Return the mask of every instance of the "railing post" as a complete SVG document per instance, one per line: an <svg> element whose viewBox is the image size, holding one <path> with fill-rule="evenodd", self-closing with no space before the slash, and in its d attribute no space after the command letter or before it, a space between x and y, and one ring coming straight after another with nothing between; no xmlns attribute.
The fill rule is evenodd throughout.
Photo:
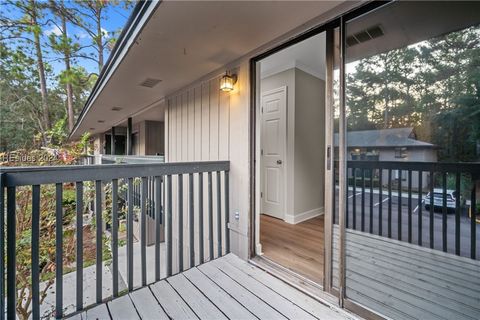
<svg viewBox="0 0 480 320"><path fill-rule="evenodd" d="M189 255L189 263L190 267L196 266L195 265L195 251L194 224L194 180L193 173L190 173L189 176L189 248L190 246Z"/></svg>
<svg viewBox="0 0 480 320"><path fill-rule="evenodd" d="M56 288L55 292L56 296L56 300L55 317L60 320L63 316L63 205L63 183L56 183L56 219L55 223L56 233L55 239L56 247L55 259L56 265L55 267L56 271Z"/></svg>
<svg viewBox="0 0 480 320"><path fill-rule="evenodd" d="M217 250L217 256L220 257L222 256L222 229L221 222L222 224L221 195L221 182L220 171L216 172L217 198Z"/></svg>
<svg viewBox="0 0 480 320"><path fill-rule="evenodd" d="M115 137L115 128L116 127L112 126L111 131L111 155L115 155L116 154L115 141L116 140Z"/></svg>
<svg viewBox="0 0 480 320"><path fill-rule="evenodd" d="M230 218L229 203L229 169L224 172L225 196L225 242L226 254L230 253L230 235L229 222Z"/></svg>
<svg viewBox="0 0 480 320"><path fill-rule="evenodd" d="M134 201L133 178L128 178L128 190L127 201L128 205L127 218L127 282L128 290L131 291L133 290L133 262L134 264L133 257L133 225Z"/></svg>
<svg viewBox="0 0 480 320"><path fill-rule="evenodd" d="M155 227L155 281L159 281L161 277L160 268L160 236L162 221L162 206L161 191L162 177L156 175L154 178L155 187L154 188L155 198L154 205Z"/></svg>
<svg viewBox="0 0 480 320"><path fill-rule="evenodd" d="M81 311L83 308L83 182L79 181L81 182L76 182L76 238L77 236L76 243L76 307L77 311Z"/></svg>
<svg viewBox="0 0 480 320"><path fill-rule="evenodd" d="M471 254L470 254L472 259L476 259L476 187L475 180L474 182L471 195L471 218L470 216L471 224L471 238L470 236L471 242L471 246L470 244L471 250Z"/></svg>
<svg viewBox="0 0 480 320"><path fill-rule="evenodd" d="M127 128L126 147L126 154L128 155L132 155L132 129L133 131L132 124L132 119L130 116L127 120Z"/></svg>
<svg viewBox="0 0 480 320"><path fill-rule="evenodd" d="M118 297L118 230L119 226L118 211L118 179L112 179L112 227L111 225L112 231L112 239L111 243L112 257L112 285L113 297Z"/></svg>
<svg viewBox="0 0 480 320"><path fill-rule="evenodd" d="M168 174L167 179L167 198L168 210L166 214L166 233L167 237L166 241L167 249L166 248L167 254L167 277L172 275L173 268L172 249L172 242L173 238L172 231L173 233L172 216L173 212L172 189L172 176Z"/></svg>
<svg viewBox="0 0 480 320"><path fill-rule="evenodd" d="M96 302L101 304L102 300L102 286L103 264L102 260L103 260L102 254L103 248L103 241L102 236L103 232L102 219L102 180L95 180L95 212L96 234Z"/></svg>
<svg viewBox="0 0 480 320"><path fill-rule="evenodd" d="M6 297L5 296L5 236L5 193L4 180L5 174L0 172L0 276L1 274L0 283L0 297ZM5 310L5 299L3 298L0 301L0 315L1 313L0 319L4 320Z"/></svg>
<svg viewBox="0 0 480 320"><path fill-rule="evenodd" d="M31 219L32 223L31 228L31 279L32 301L32 319L40 319L40 266L39 268L40 260L40 244L39 246L40 238L40 185L32 185L32 208Z"/></svg>
<svg viewBox="0 0 480 320"><path fill-rule="evenodd" d="M142 286L146 286L147 281L146 268L146 221L147 217L146 213L147 209L147 202L148 182L147 177L142 177L141 180L142 184L141 185L141 198L140 196L141 204L141 214L140 221L141 227L140 231L141 259L141 272Z"/></svg>
<svg viewBox="0 0 480 320"><path fill-rule="evenodd" d="M16 319L16 296L17 292L16 287L16 187L7 187L7 258L8 256L7 265L7 318L10 320Z"/></svg>

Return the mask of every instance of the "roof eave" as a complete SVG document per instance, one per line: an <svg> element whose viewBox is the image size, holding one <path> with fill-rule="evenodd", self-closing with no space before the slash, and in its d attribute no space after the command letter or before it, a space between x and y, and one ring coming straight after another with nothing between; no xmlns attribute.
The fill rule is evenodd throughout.
<svg viewBox="0 0 480 320"><path fill-rule="evenodd" d="M136 37L147 23L151 15L162 1L150 1L140 0L136 4L113 49L101 71L97 80L82 110L79 115L73 128L69 134L68 139L70 141L78 129L84 117L95 100L96 97L105 83L109 80L114 71L115 65L117 61L125 56L124 52L128 51L128 44L131 44L135 41L129 41L132 37ZM146 19L142 20L148 12L150 14Z"/></svg>

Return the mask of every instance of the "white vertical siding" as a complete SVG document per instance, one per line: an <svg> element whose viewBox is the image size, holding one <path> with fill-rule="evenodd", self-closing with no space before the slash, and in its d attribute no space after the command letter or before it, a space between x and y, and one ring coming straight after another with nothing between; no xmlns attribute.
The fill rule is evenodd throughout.
<svg viewBox="0 0 480 320"><path fill-rule="evenodd" d="M230 194L231 250L240 256L246 258L248 254L248 222L249 176L248 164L249 146L248 123L249 115L248 60L237 69L239 79L234 91L226 93L219 90L220 75L209 80L199 82L172 95L167 98L166 119L166 160L170 162L230 160L231 167L230 176ZM188 176L184 176L184 239L185 249L184 256L185 266L188 267ZM204 175L204 233L206 241L205 246L205 256L208 257L208 232L207 207L208 175ZM216 238L216 194L217 183L216 173L212 173L212 179L214 222L214 238ZM174 253L178 241L178 230L173 231ZM177 202L177 182L174 180L173 187L174 202ZM178 205L174 203L174 227L178 217L176 211ZM233 212L238 210L240 214L240 219L235 221ZM198 228L196 223L195 230L195 235L198 240ZM195 218L198 217L198 207L195 211ZM194 179L196 187L198 179L195 175ZM223 192L223 173L221 177ZM222 200L222 211L225 204ZM195 197L195 205L199 199ZM174 259L178 257L175 252Z"/></svg>

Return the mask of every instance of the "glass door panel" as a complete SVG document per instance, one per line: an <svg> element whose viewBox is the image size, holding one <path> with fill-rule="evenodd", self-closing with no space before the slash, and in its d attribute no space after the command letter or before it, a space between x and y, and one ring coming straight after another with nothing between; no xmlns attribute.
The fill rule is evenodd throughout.
<svg viewBox="0 0 480 320"><path fill-rule="evenodd" d="M405 2L401 1L388 4L346 23L345 46L345 100L347 149L345 237L346 241L346 298L391 318L480 318L480 267L479 256L480 226L476 220L480 158L480 2Z"/></svg>

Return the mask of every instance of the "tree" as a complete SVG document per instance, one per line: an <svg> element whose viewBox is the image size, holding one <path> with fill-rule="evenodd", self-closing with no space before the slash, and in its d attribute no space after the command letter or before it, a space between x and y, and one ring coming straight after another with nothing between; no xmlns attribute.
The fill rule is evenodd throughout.
<svg viewBox="0 0 480 320"><path fill-rule="evenodd" d="M443 35L405 47L377 54L357 61L352 72L347 75L347 113L349 130L360 130L405 127L414 127L418 138L440 146L439 159L446 161L474 161L478 159L477 145L480 145L480 113L479 109L480 63L480 26L475 26Z"/></svg>

